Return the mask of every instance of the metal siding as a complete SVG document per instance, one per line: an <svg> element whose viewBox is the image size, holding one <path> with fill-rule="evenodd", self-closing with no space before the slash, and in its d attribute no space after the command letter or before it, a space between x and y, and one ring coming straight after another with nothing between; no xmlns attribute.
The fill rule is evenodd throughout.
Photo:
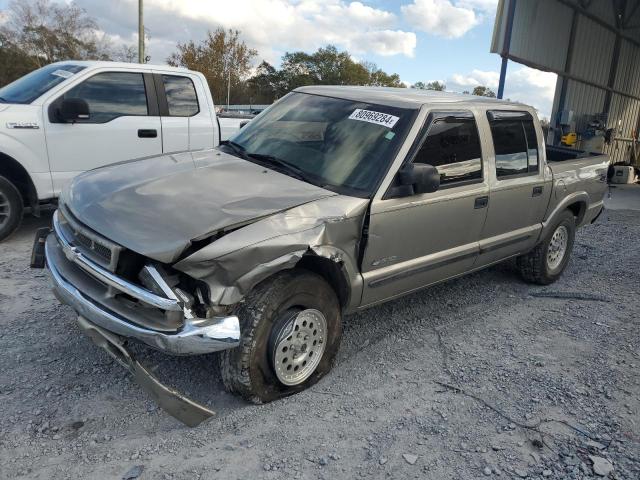
<svg viewBox="0 0 640 480"><path fill-rule="evenodd" d="M640 101L623 96L614 94L612 97L611 109L608 119L607 126L614 129L614 137L625 139L629 139L637 127L638 116L640 115ZM618 140L605 148L605 152L609 153L614 163L618 163L628 161L630 142L623 140Z"/></svg>
<svg viewBox="0 0 640 480"><path fill-rule="evenodd" d="M568 74L600 86L600 88L582 83L578 80L567 80L565 108L574 111L574 121L577 132L583 132L592 116L603 112L616 40L616 33L597 22L578 12L573 50ZM564 0L515 0L516 4L509 56L534 68L562 72L565 68L573 10ZM612 85L614 89L636 97L640 97L640 47L622 37L619 56ZM637 127L640 116L640 101L612 92L607 126L617 128L614 137L628 138ZM608 25L615 26L614 2L610 0L592 0L585 11ZM492 51L501 52L509 0L500 0L497 14L502 18L496 19ZM616 163L625 160L629 143L622 140L616 140L605 149ZM624 30L624 34L640 40L640 28ZM558 112L558 97L562 81L560 77L553 106L553 116ZM640 8L631 23L640 25ZM567 0L581 10L578 0ZM635 2L627 2L627 12L631 6Z"/></svg>
<svg viewBox="0 0 640 480"><path fill-rule="evenodd" d="M591 81L600 85L606 86L609 77L610 65L613 54L615 39L615 35L611 32L589 19L583 16L579 16L574 47L572 60L569 73L573 74L586 80Z"/></svg>
<svg viewBox="0 0 640 480"><path fill-rule="evenodd" d="M569 80L567 89L566 100L566 109L574 111L573 119L576 127L576 131L580 132L585 128L592 115L601 113L604 107L605 91L601 89L584 84L573 80Z"/></svg>
<svg viewBox="0 0 640 480"><path fill-rule="evenodd" d="M563 70L565 65L565 53L567 49L570 32L566 25L571 23L572 13L571 8L560 4L553 0L542 0L536 1L518 0L516 4L510 54L555 69Z"/></svg>
<svg viewBox="0 0 640 480"><path fill-rule="evenodd" d="M623 39L621 46L620 57L614 87L623 92L636 96L640 96L640 48Z"/></svg>

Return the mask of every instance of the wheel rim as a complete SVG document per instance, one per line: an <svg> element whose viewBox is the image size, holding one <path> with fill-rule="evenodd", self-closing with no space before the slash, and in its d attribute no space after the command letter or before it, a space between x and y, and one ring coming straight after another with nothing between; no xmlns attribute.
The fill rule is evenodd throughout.
<svg viewBox="0 0 640 480"><path fill-rule="evenodd" d="M8 197L1 192L0 193L0 228L4 226L9 220L11 213L11 207Z"/></svg>
<svg viewBox="0 0 640 480"><path fill-rule="evenodd" d="M283 384L289 386L299 385L308 379L316 369L323 355L326 346L327 334L327 322L325 317L320 311L313 309L305 309L296 314L289 311L288 318L276 334L272 355L273 366L278 380Z"/></svg>
<svg viewBox="0 0 640 480"><path fill-rule="evenodd" d="M552 271L559 267L563 260L567 249L569 235L568 230L563 224L556 229L551 238L547 253L547 262L548 266Z"/></svg>

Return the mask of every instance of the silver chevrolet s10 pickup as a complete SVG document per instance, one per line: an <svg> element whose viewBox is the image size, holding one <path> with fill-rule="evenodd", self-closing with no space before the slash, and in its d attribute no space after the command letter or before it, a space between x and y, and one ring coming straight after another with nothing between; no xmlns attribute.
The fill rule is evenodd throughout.
<svg viewBox="0 0 640 480"><path fill-rule="evenodd" d="M225 388L256 402L266 402L303 390L329 372L339 347L344 315L514 257L525 281L546 285L556 280L568 264L576 228L594 221L602 210L609 159L604 155L547 147L534 109L525 105L477 97L402 89L318 86L300 88L282 98L217 149L150 158L102 168L80 175L63 194L53 222L53 232L39 231L33 253L34 265L47 263L57 298L77 311L80 328L128 369L167 411L189 425L196 425L214 412L158 382L134 357L126 343L134 339L173 355L192 355L216 352Z"/></svg>

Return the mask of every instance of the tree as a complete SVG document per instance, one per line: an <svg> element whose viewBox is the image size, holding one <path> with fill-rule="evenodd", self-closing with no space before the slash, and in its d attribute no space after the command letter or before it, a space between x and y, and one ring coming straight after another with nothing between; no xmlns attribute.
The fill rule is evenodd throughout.
<svg viewBox="0 0 640 480"><path fill-rule="evenodd" d="M494 98L497 96L496 95L492 90L485 86L478 86L473 89L472 94L472 95L488 97Z"/></svg>
<svg viewBox="0 0 640 480"><path fill-rule="evenodd" d="M269 63L264 61L257 67L255 75L247 81L247 89L249 97L249 103L264 104L270 103L286 94L288 85L284 79L284 75Z"/></svg>
<svg viewBox="0 0 640 480"><path fill-rule="evenodd" d="M443 83L438 81L434 81L426 83L423 82L416 82L413 86L412 84L412 88L419 89L437 91L445 91L446 87L447 86Z"/></svg>
<svg viewBox="0 0 640 480"><path fill-rule="evenodd" d="M0 32L0 65L3 65L0 69L0 86L7 84L37 68L38 64L36 60L27 54L7 38L4 34Z"/></svg>
<svg viewBox="0 0 640 480"><path fill-rule="evenodd" d="M166 61L173 66L182 66L203 73L208 82L215 102L219 104L227 103L227 89L229 81L231 86L231 103L242 101L245 88L244 82L248 77L251 70L251 61L257 55L257 51L248 47L240 38L240 32L236 30L226 30L219 28L213 32L209 31L206 39L198 44L192 41L177 45L178 51L172 54Z"/></svg>
<svg viewBox="0 0 640 480"><path fill-rule="evenodd" d="M136 47L129 45L123 45L113 53L113 59L117 61L129 63L134 63L138 61L138 52Z"/></svg>
<svg viewBox="0 0 640 480"><path fill-rule="evenodd" d="M74 3L54 2L50 0L13 0L8 6L8 19L2 28L3 35L8 38L35 62L35 66L39 67L57 61L73 59L79 60L84 59L106 60L110 58L109 45L105 37L98 34L99 29L94 19L87 15L86 11Z"/></svg>
<svg viewBox="0 0 640 480"><path fill-rule="evenodd" d="M369 73L369 80L364 84L371 86L379 86L401 88L406 88L406 86L402 83L398 74L389 74L378 68L375 63L365 61L360 63L365 67Z"/></svg>

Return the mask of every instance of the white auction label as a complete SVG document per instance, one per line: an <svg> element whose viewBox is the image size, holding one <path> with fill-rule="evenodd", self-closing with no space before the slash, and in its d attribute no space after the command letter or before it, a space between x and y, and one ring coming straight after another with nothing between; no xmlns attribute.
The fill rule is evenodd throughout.
<svg viewBox="0 0 640 480"><path fill-rule="evenodd" d="M399 117L379 112L366 110L362 109L356 109L348 118L350 119L362 121L384 126L389 128L393 128L393 127L399 119Z"/></svg>

